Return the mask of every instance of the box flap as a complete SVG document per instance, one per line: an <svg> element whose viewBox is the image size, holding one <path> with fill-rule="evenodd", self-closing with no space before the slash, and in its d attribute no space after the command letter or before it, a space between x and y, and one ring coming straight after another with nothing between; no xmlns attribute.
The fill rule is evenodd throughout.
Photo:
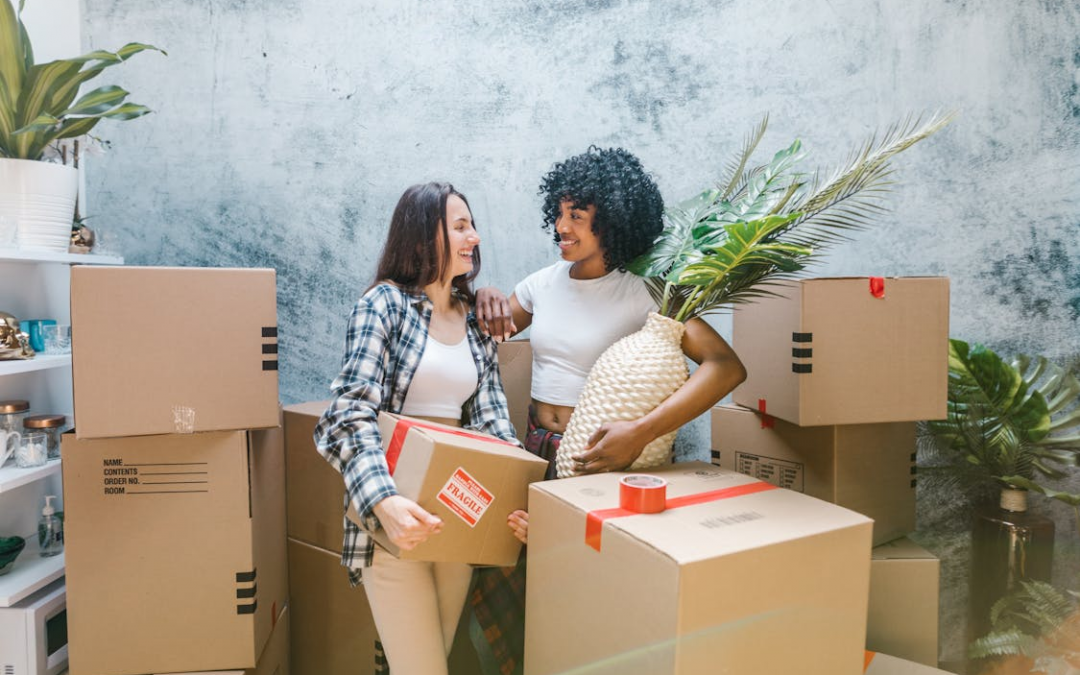
<svg viewBox="0 0 1080 675"><path fill-rule="evenodd" d="M874 548L871 554L873 560L925 560L938 561L938 558L929 551L915 543L908 538L904 537Z"/></svg>

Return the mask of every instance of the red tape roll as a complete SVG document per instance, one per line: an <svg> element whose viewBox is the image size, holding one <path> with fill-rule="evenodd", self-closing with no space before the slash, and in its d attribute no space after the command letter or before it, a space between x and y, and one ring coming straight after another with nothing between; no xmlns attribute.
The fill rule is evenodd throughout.
<svg viewBox="0 0 1080 675"><path fill-rule="evenodd" d="M663 512L666 507L666 493L667 481L656 476L635 474L625 476L620 479L620 508L637 513L649 514Z"/></svg>

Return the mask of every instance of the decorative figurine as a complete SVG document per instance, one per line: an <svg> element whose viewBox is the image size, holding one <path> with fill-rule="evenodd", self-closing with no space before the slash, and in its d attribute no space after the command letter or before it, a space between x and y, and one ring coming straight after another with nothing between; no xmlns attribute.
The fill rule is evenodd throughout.
<svg viewBox="0 0 1080 675"><path fill-rule="evenodd" d="M34 356L34 350L30 347L28 335L20 330L20 321L11 314L0 311L0 360L10 360L29 359Z"/></svg>

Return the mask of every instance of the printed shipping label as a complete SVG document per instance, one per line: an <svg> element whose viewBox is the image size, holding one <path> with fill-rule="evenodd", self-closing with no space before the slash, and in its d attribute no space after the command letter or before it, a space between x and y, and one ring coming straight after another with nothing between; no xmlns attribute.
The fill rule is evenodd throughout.
<svg viewBox="0 0 1080 675"><path fill-rule="evenodd" d="M437 499L463 520L467 524L471 527L475 527L493 501L494 496L462 468L458 467L438 494Z"/></svg>
<svg viewBox="0 0 1080 675"><path fill-rule="evenodd" d="M745 474L779 487L801 492L805 492L804 483L804 467L802 463L783 460L740 452L736 452L736 470L740 473Z"/></svg>

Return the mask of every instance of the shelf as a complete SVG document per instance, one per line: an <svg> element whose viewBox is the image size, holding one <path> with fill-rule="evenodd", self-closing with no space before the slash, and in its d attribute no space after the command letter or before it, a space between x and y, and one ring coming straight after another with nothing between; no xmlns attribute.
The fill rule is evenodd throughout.
<svg viewBox="0 0 1080 675"><path fill-rule="evenodd" d="M36 534L32 537L27 537L27 546L15 561L12 569L8 574L0 576L0 607L9 607L65 575L65 553L50 557L40 557Z"/></svg>
<svg viewBox="0 0 1080 675"><path fill-rule="evenodd" d="M17 468L14 464L14 460L9 458L5 468L0 468L0 494L60 472L61 466L61 459L49 460L44 466L33 468Z"/></svg>
<svg viewBox="0 0 1080 675"><path fill-rule="evenodd" d="M59 252L24 250L4 247L0 247L0 262L8 261L13 262L40 263L87 264L110 265L123 265L123 260L122 256L93 254L75 254L63 252Z"/></svg>
<svg viewBox="0 0 1080 675"><path fill-rule="evenodd" d="M71 355L49 355L39 354L28 360L10 360L0 361L0 377L17 374L67 367L71 367Z"/></svg>

